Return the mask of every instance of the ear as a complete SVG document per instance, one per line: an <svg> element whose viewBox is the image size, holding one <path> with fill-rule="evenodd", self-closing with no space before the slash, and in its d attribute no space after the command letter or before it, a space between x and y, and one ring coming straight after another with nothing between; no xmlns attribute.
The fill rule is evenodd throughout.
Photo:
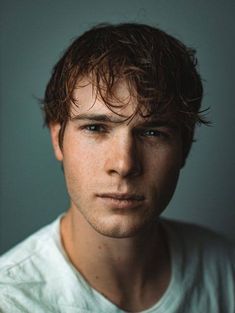
<svg viewBox="0 0 235 313"><path fill-rule="evenodd" d="M63 154L61 148L59 144L59 134L61 127L62 126L58 123L51 123L49 127L50 131L52 144L55 156L58 161L62 161L63 159Z"/></svg>

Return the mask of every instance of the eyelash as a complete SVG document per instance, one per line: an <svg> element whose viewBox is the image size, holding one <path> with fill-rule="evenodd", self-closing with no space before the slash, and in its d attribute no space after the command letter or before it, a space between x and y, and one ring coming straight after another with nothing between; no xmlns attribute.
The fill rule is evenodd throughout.
<svg viewBox="0 0 235 313"><path fill-rule="evenodd" d="M141 135L143 136L152 137L167 137L167 134L158 130L150 129L149 130L145 130L142 132L141 130L141 133L145 133ZM146 133L153 133L148 135Z"/></svg>
<svg viewBox="0 0 235 313"><path fill-rule="evenodd" d="M102 133L107 131L106 126L101 124L87 124L89 125L85 125L81 128L89 132L93 132L95 133L102 132ZM93 129L91 128L97 128L95 129L91 130ZM96 129L98 128L99 130ZM102 131L101 129L102 127Z"/></svg>

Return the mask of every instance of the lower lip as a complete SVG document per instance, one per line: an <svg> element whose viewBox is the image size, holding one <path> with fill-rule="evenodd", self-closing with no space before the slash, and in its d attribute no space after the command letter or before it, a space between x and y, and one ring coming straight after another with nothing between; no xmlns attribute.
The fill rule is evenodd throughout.
<svg viewBox="0 0 235 313"><path fill-rule="evenodd" d="M139 206L143 203L143 200L140 200L142 201L132 199L130 200L122 200L114 198L106 197L99 197L100 200L106 205L110 206L111 208L122 209L131 209L135 208Z"/></svg>

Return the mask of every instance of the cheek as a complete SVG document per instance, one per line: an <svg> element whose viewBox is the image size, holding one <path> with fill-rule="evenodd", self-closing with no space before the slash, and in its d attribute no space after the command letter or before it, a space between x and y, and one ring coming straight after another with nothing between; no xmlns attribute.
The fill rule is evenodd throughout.
<svg viewBox="0 0 235 313"><path fill-rule="evenodd" d="M162 163L160 162L158 167L155 167L152 171L151 178L152 184L149 190L149 195L151 203L151 207L159 214L165 210L171 199L174 193L177 183L180 171L178 166L174 163L170 162L166 162L166 160Z"/></svg>
<svg viewBox="0 0 235 313"><path fill-rule="evenodd" d="M74 156L70 154L69 156L65 156L63 164L64 164L64 174L68 193L70 198L72 202L78 204L76 205L81 205L87 198L87 193L91 186L90 187L91 182L90 167L88 167L83 163L89 161L85 158L81 159L80 155L76 155Z"/></svg>
<svg viewBox="0 0 235 313"><path fill-rule="evenodd" d="M162 167L162 179L164 182L166 191L168 189L169 189L169 193L172 193L175 189L178 179L180 171L181 165L181 159L173 159L169 158L171 159L166 159L164 164Z"/></svg>
<svg viewBox="0 0 235 313"><path fill-rule="evenodd" d="M157 153L155 158L152 157L148 164L149 164L149 175L151 175L151 181L153 182L153 186L157 189L157 194L159 194L171 196L175 189L178 179L180 171L181 165L181 152L177 150L172 153L172 151L167 151L167 150L162 153Z"/></svg>
<svg viewBox="0 0 235 313"><path fill-rule="evenodd" d="M180 147L176 146L177 147L172 147L168 146L170 147L163 147L156 151L151 153L152 154L148 154L149 158L145 161L149 166L149 168L155 169L155 173L157 173L160 175L168 177L169 176L173 175L179 171L181 167L182 161L182 153Z"/></svg>
<svg viewBox="0 0 235 313"><path fill-rule="evenodd" d="M100 160L98 151L90 144L83 144L82 142L78 143L73 141L73 144L69 145L68 143L64 150L64 155L63 162L65 175L67 183L71 185L76 183L78 189L85 188L89 188L89 185L92 185L92 181L98 178L98 173L101 166L102 166L99 161Z"/></svg>

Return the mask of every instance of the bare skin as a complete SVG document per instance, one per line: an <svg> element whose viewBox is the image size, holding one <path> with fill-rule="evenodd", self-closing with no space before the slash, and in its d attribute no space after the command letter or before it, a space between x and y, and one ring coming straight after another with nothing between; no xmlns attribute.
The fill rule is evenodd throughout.
<svg viewBox="0 0 235 313"><path fill-rule="evenodd" d="M160 121L155 118L147 121L142 116L136 116L129 122L123 120L116 114L110 111L100 99L96 98L91 85L85 80L82 88L75 89L75 97L78 102L78 106L71 109L72 118L67 123L63 140L63 148L59 147L58 136L61 125L57 124L51 125L51 136L56 158L63 163L66 182L71 202L71 206L61 224L61 233L63 245L71 261L84 277L90 285L119 307L130 312L137 312L148 308L158 301L166 290L170 280L171 273L170 258L164 233L157 221L160 214L165 208L173 195L182 163L182 146L180 132L167 122ZM125 117L130 116L135 108L135 100L130 98L126 84L122 83L117 89L117 97L128 104L119 109L118 113Z"/></svg>
<svg viewBox="0 0 235 313"><path fill-rule="evenodd" d="M71 209L62 221L62 225L61 229L64 247L72 263L80 272L89 283L93 287L120 308L129 312L138 312L146 309L150 307L159 300L167 288L170 280L170 260L166 244L161 230L156 228L149 231L134 238L116 239L107 237L96 233L87 223L78 211L73 212ZM79 220L79 229L74 222Z"/></svg>

